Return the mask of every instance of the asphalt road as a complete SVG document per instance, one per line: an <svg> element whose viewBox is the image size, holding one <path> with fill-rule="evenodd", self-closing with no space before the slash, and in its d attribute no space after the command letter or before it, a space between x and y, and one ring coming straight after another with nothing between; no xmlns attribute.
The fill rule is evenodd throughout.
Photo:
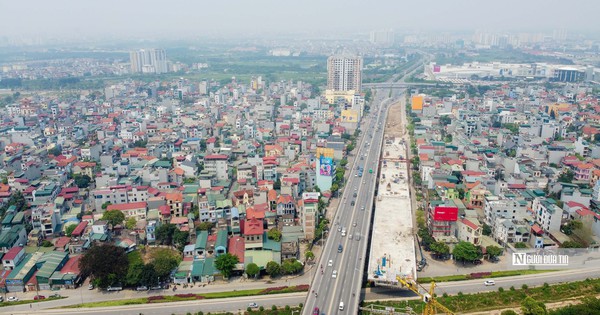
<svg viewBox="0 0 600 315"><path fill-rule="evenodd" d="M253 302L266 309L270 309L272 305L283 307L287 305L293 306L303 302L307 293L292 293L287 294L229 298L224 299L191 301L153 304L147 304L113 307L69 309L52 309L36 310L34 303L31 309L26 305L14 306L15 310L2 309L0 313L5 314L30 314L51 315L74 314L117 315L154 315L195 313L199 311L206 313L210 312L237 311L245 311L250 303Z"/></svg>
<svg viewBox="0 0 600 315"><path fill-rule="evenodd" d="M311 287L311 291L307 298L303 314L313 315L313 310L318 307L321 313L328 314L344 313L349 314L356 314L360 295L369 229L377 173L378 161L380 155L387 109L392 102L387 97L390 90L380 90L375 97L373 109L361 126L361 136L354 151L355 156L352 163L348 164L349 176L341 197L341 201L331 226L331 230L319 262L319 268L316 272ZM363 176L358 176L358 166L363 167ZM339 310L340 302L344 302L344 311ZM346 231L346 235L342 236L341 228ZM373 169L373 173L369 173L369 169ZM338 251L341 244L342 252ZM332 277L335 270L336 278ZM328 266L331 259L332 266Z"/></svg>

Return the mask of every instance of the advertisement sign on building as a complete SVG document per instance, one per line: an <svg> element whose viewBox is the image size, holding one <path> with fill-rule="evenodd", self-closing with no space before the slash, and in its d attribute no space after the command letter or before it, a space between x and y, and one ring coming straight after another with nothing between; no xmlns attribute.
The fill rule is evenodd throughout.
<svg viewBox="0 0 600 315"><path fill-rule="evenodd" d="M320 160L320 175L325 176L332 176L333 174L333 163L332 159L321 155Z"/></svg>

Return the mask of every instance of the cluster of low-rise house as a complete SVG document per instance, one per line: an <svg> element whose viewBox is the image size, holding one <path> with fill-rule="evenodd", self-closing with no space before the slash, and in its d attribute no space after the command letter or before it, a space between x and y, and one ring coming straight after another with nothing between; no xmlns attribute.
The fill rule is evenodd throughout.
<svg viewBox="0 0 600 315"><path fill-rule="evenodd" d="M248 84L233 81L223 86L213 82L193 82L185 80L149 84L129 81L107 87L103 93L87 91L72 99L44 94L23 97L0 114L0 148L4 181L0 186L0 201L5 205L21 194L27 206L19 209L12 205L3 215L0 237L0 253L4 270L0 274L0 290L13 291L75 286L81 280L77 261L90 246L110 242L131 251L141 244L156 245L156 229L163 224L174 224L180 231L189 231L190 238L182 253L183 261L172 276L174 282L209 281L219 272L214 266L214 259L225 252L239 256L239 271L252 262L264 268L269 261L279 262L291 258L303 260L303 243L313 241L322 212L318 200L329 198L333 174L318 172L319 157L326 154L333 166L345 155L344 133L351 133L358 127L364 104L363 96L352 92L327 98L312 94L312 86L302 82L265 82L258 76ZM112 226L102 219L104 211L122 211L126 220L135 219L135 227L129 230L123 225ZM274 227L283 233L280 241L269 239L266 232ZM211 222L215 226L209 231L196 230L202 222ZM70 237L64 234L70 225L76 226Z"/></svg>
<svg viewBox="0 0 600 315"><path fill-rule="evenodd" d="M598 99L586 85L563 84L550 89L538 84L513 83L496 86L479 96L453 97L440 98L413 92L409 109L414 120L414 141L412 149L418 169L413 175L419 177L426 192L423 197L429 231L435 239L451 243L466 241L484 247L494 245L506 248L521 242L532 248L559 246L568 241L575 241L585 247L596 247L600 245L600 148L599 111ZM580 221L583 226L570 235L563 234L563 226L573 220ZM484 234L484 227L491 231Z"/></svg>

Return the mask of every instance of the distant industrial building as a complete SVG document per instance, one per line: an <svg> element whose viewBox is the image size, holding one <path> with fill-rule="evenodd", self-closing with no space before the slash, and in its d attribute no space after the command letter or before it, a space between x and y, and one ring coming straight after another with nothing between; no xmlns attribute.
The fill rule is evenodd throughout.
<svg viewBox="0 0 600 315"><path fill-rule="evenodd" d="M561 65L541 63L521 64L511 64L496 62L487 63L474 62L461 65L442 64L431 63L425 67L424 74L426 78L441 81L464 80L475 79L489 77L501 78L544 79L563 82L577 82L585 80L592 81L598 77L596 69L592 67L574 66Z"/></svg>
<svg viewBox="0 0 600 315"><path fill-rule="evenodd" d="M167 60L165 51L162 49L143 49L139 50L130 52L130 57L131 71L134 73L154 73L159 74L168 72Z"/></svg>

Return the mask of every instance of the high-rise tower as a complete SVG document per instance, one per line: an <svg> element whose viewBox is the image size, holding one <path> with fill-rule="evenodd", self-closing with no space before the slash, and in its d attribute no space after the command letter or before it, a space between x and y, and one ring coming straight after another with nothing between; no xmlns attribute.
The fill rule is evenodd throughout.
<svg viewBox="0 0 600 315"><path fill-rule="evenodd" d="M353 90L356 92L360 92L361 88L362 74L362 66L363 62L362 57L358 56L341 55L329 56L327 65L328 73L327 89L335 91L348 91Z"/></svg>

